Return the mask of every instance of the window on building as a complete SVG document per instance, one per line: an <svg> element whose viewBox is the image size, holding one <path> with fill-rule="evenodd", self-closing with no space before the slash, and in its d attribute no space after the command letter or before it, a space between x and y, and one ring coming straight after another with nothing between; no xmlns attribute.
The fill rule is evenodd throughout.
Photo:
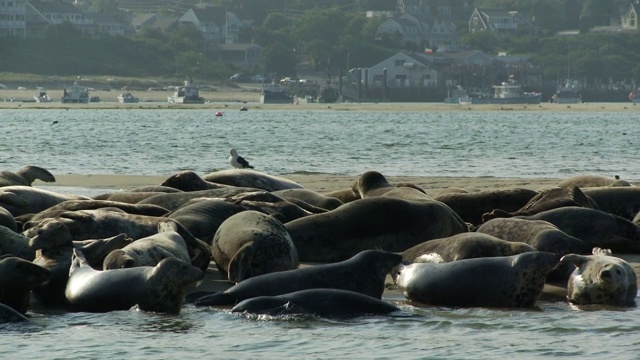
<svg viewBox="0 0 640 360"><path fill-rule="evenodd" d="M396 67L401 66L405 63L405 60L403 59L397 59L399 60L395 60L395 65Z"/></svg>

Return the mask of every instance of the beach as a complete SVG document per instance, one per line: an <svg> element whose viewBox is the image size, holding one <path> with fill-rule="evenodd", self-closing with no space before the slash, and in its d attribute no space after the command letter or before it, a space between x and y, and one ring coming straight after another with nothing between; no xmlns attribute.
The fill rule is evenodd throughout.
<svg viewBox="0 0 640 360"><path fill-rule="evenodd" d="M570 104L542 103L538 105L526 104L511 104L507 105L485 104L462 105L430 102L412 102L402 103L378 101L346 102L328 104L324 103L310 103L297 99L292 104L260 104L261 93L259 88L253 86L235 88L225 87L215 91L200 91L200 96L205 99L205 104L176 104L167 102L167 98L173 92L165 91L143 91L133 92L134 96L141 98L139 103L118 103L115 98L121 93L117 91L91 91L91 96L98 96L100 101L87 104L61 104L60 99L63 90L51 90L47 93L54 101L47 103L37 103L32 100L37 90L0 90L0 109L83 109L116 109L120 108L129 109L207 109L224 111L237 110L244 106L248 109L313 111L326 110L355 111L507 111L577 112L640 112L640 107L630 102L618 103L592 103ZM8 100L14 97L14 101Z"/></svg>

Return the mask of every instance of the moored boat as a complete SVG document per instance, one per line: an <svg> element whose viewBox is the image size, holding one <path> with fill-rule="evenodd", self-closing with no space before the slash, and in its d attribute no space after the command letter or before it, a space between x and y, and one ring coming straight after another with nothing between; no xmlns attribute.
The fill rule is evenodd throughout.
<svg viewBox="0 0 640 360"><path fill-rule="evenodd" d="M263 84L261 98L260 102L263 104L274 103L293 103L293 98L288 92L286 87L282 85L278 84Z"/></svg>
<svg viewBox="0 0 640 360"><path fill-rule="evenodd" d="M577 86L575 82L571 80L566 80L563 85L559 86L556 92L552 97L552 101L556 103L563 104L577 103L581 103L582 101L581 95L577 89Z"/></svg>
<svg viewBox="0 0 640 360"><path fill-rule="evenodd" d="M507 82L503 82L499 85L492 86L493 91L489 96L483 97L461 96L459 100L459 104L537 104L541 103L542 93L534 92L525 92L521 84L520 84L511 78Z"/></svg>
<svg viewBox="0 0 640 360"><path fill-rule="evenodd" d="M76 80L70 89L64 88L63 93L61 100L62 103L82 103L87 104L90 102L89 89L85 87L79 85L78 80Z"/></svg>
<svg viewBox="0 0 640 360"><path fill-rule="evenodd" d="M51 102L52 100L47 94L46 88L40 87L38 89L38 95L36 96L34 96L34 100L38 103L40 103Z"/></svg>
<svg viewBox="0 0 640 360"><path fill-rule="evenodd" d="M117 101L120 103L137 103L139 102L139 98L134 96L132 93L127 91L122 93L117 97Z"/></svg>
<svg viewBox="0 0 640 360"><path fill-rule="evenodd" d="M173 95L168 97L168 102L171 103L194 104L203 104L205 99L199 96L199 90L197 86L193 85L192 79L189 75L184 81L184 85L177 88Z"/></svg>

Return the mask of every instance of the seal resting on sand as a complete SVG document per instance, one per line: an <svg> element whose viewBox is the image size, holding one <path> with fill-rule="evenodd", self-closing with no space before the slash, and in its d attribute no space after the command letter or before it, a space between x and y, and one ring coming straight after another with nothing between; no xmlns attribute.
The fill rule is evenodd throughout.
<svg viewBox="0 0 640 360"><path fill-rule="evenodd" d="M56 180L54 176L46 169L36 166L25 166L25 167L16 172L4 171L0 172L0 187L10 186L14 185L31 186L36 179L46 182L55 182Z"/></svg>
<svg viewBox="0 0 640 360"><path fill-rule="evenodd" d="M377 250L368 250L359 253L348 260L336 263L318 265L292 270L271 273L253 277L243 281L222 292L218 292L203 297L201 293L194 293L191 297L198 296L194 302L195 306L220 305L233 305L243 300L259 296L274 296L314 288L328 288L350 290L380 299L384 291L386 275L403 260L401 255Z"/></svg>
<svg viewBox="0 0 640 360"><path fill-rule="evenodd" d="M634 306L637 293L637 276L631 265L622 259L611 256L611 251L607 249L593 248L593 255L586 255L568 254L561 259L561 263L575 265L575 270L570 276L567 285L567 299L572 303L581 305L590 304L599 304L623 306Z"/></svg>
<svg viewBox="0 0 640 360"><path fill-rule="evenodd" d="M459 307L505 307L510 308L533 307L544 287L547 275L559 264L560 256L552 253L534 251L512 256L469 259L445 263L417 263L397 266L392 275L398 287L409 300L431 305Z"/></svg>
<svg viewBox="0 0 640 360"><path fill-rule="evenodd" d="M204 272L184 261L174 258L166 258L154 267L139 267L99 271L92 268L86 261L80 251L75 249L65 292L65 296L75 310L89 312L107 312L117 310L128 310L136 304L140 310L158 312L178 314L182 306L186 292L188 286L204 278Z"/></svg>
<svg viewBox="0 0 640 360"><path fill-rule="evenodd" d="M268 191L272 191L295 188L303 188L300 184L288 179L263 173L249 169L229 169L227 170L222 170L207 174L201 177L204 180L210 182L235 186L240 187L256 188Z"/></svg>
<svg viewBox="0 0 640 360"><path fill-rule="evenodd" d="M234 306L231 311L235 313L264 314L275 316L297 314L310 314L330 318L344 318L368 315L388 315L394 313L403 313L399 308L387 302L365 295L351 291L335 289L309 289L276 296L261 296L247 299Z"/></svg>

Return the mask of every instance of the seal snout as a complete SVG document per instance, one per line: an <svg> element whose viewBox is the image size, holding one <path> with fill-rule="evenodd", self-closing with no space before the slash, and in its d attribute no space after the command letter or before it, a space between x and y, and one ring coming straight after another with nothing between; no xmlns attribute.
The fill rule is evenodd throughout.
<svg viewBox="0 0 640 360"><path fill-rule="evenodd" d="M397 285L397 282L398 278L406 266L401 263L393 267L390 273L391 277L392 277L393 283Z"/></svg>

